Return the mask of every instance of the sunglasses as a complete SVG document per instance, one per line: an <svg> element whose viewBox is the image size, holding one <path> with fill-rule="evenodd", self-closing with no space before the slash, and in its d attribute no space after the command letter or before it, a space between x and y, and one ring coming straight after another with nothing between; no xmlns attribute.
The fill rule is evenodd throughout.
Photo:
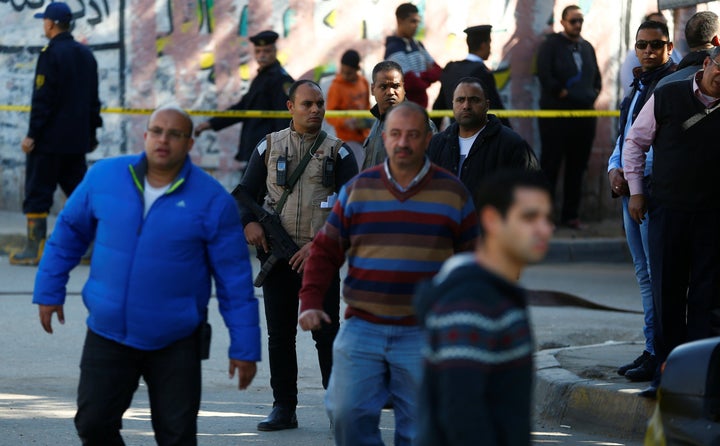
<svg viewBox="0 0 720 446"><path fill-rule="evenodd" d="M574 25L583 24L584 22L584 18L572 18L574 19L569 19L568 22L569 24Z"/></svg>
<svg viewBox="0 0 720 446"><path fill-rule="evenodd" d="M635 48L641 50L645 50L649 44L652 50L659 50L669 43L668 41L660 40L644 41L646 40L638 40L635 44Z"/></svg>

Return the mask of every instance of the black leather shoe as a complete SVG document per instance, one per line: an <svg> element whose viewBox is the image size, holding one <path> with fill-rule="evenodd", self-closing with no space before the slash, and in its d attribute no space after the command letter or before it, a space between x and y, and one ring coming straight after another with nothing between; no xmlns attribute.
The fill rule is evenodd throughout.
<svg viewBox="0 0 720 446"><path fill-rule="evenodd" d="M624 376L628 370L637 368L641 366L646 360L652 356L648 351L643 351L643 353L633 361L618 368L617 372L620 376Z"/></svg>
<svg viewBox="0 0 720 446"><path fill-rule="evenodd" d="M650 386L638 393L638 396L641 397L655 400L656 398L657 400L657 394L658 388L655 384L651 384Z"/></svg>
<svg viewBox="0 0 720 446"><path fill-rule="evenodd" d="M298 428L298 424L296 416L295 410L284 406L277 405L273 409L269 416L265 419L258 423L257 428L260 431L274 431Z"/></svg>
<svg viewBox="0 0 720 446"><path fill-rule="evenodd" d="M636 382L651 381L655 374L657 366L657 361L656 356L652 355L642 364L638 367L625 371L625 377L631 381Z"/></svg>

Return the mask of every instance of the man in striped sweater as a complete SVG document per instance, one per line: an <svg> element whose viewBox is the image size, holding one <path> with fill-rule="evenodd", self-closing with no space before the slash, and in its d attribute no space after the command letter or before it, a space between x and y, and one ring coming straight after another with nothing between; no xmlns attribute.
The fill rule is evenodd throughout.
<svg viewBox="0 0 720 446"><path fill-rule="evenodd" d="M415 411L422 367L423 339L411 304L416 283L435 274L445 260L455 253L473 249L477 230L477 217L467 190L455 176L430 163L424 154L431 138L427 112L416 104L404 101L389 112L383 136L388 158L384 163L362 172L344 187L324 227L314 239L303 277L299 323L303 330L316 330L331 320L321 309L326 288L347 257L349 266L343 289L347 310L333 349L334 363L325 403L334 426L336 445L382 444L379 428L381 409L390 396L394 405L396 423L395 445L409 445L416 436Z"/></svg>
<svg viewBox="0 0 720 446"><path fill-rule="evenodd" d="M474 253L455 256L447 261L438 275L419 286L415 303L418 318L427 335L428 347L425 353L425 367L418 407L418 446L458 445L509 446L529 444L533 366L532 362L533 340L526 308L525 292L516 283L526 264L540 261L546 253L553 230L549 187L541 173L521 171L505 171L488 178L475 194L482 237Z"/></svg>

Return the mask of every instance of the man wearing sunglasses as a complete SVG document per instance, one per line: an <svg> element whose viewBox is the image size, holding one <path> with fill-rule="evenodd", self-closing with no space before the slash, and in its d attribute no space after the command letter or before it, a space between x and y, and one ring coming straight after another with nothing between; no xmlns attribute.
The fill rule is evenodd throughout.
<svg viewBox="0 0 720 446"><path fill-rule="evenodd" d="M622 88L622 96L624 97L629 95L633 87L634 73L633 75L634 68L641 66L639 64L634 45L628 49L628 50L619 71L620 84ZM645 15L641 21L641 23L651 21L660 22L667 25L667 20L662 12L656 11ZM682 58L682 56L676 47L675 50L670 54L670 58L677 64L679 64ZM699 63L702 64L702 59Z"/></svg>
<svg viewBox="0 0 720 446"><path fill-rule="evenodd" d="M537 61L537 73L541 86L540 108L548 110L585 110L592 109L601 88L601 78L593 46L580 36L584 19L579 6L572 5L563 9L561 23L564 30L559 33L548 35L538 50ZM542 118L538 120L542 148L540 163L550 183L551 191L555 190L561 164L565 160L564 185L560 224L580 230L579 209L581 197L583 174L586 169L595 134L596 118L590 118Z"/></svg>
<svg viewBox="0 0 720 446"><path fill-rule="evenodd" d="M659 80L673 72L676 66L670 57L673 49L667 26L663 22L645 21L639 28L636 34L635 51L637 60L641 65L634 69L634 78L631 93L622 100L617 142L608 163L608 174L612 198L622 197L623 219L627 243L633 259L636 278L639 285L644 314L644 322L645 348L641 355L631 363L619 367L617 373L633 381L648 381L652 379L657 364L654 348L654 328L653 305L647 234L647 218L639 225L630 216L628 209L629 191L623 172L621 156L625 137L645 102L653 93ZM644 175L647 186L652 170L652 151L649 151Z"/></svg>
<svg viewBox="0 0 720 446"><path fill-rule="evenodd" d="M690 79L670 83L656 90L639 113L626 138L622 157L630 194L628 209L631 217L639 224L648 217L648 241L655 313L655 353L661 365L673 348L683 343L720 335L720 240L717 229L720 225L720 196L717 192L717 167L720 163L720 153L715 142L720 122L720 48L716 47L704 61L703 69ZM647 192L643 183L647 153L652 145L654 153L651 190ZM660 381L661 366L657 366L651 386L641 392L642 396L655 397Z"/></svg>

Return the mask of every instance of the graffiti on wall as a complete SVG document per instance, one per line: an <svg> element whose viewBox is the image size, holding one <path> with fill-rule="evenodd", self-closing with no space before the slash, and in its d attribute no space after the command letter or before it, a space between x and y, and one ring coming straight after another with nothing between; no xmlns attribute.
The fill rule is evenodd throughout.
<svg viewBox="0 0 720 446"><path fill-rule="evenodd" d="M362 68L366 77L384 54L384 40L395 28L394 10L402 0L67 0L75 19L73 35L92 49L99 63L101 99L105 107L151 108L171 102L187 109L225 109L239 100L248 89L257 68L248 37L266 28L279 32L278 57L294 78L314 78L326 86L335 74L341 53L352 47L362 54ZM537 100L537 86L530 62L543 34L553 29L548 20L562 8L562 3L533 0L455 0L451 2L415 1L423 18L419 36L441 66L468 55L463 28L488 22L493 25L493 49L489 63L497 69L501 92L509 108L532 109ZM46 7L49 0L0 0L0 60L1 104L29 105L37 52L46 44L41 23L32 16ZM0 164L4 181L0 195L0 208L18 209L21 201L24 158L18 147L27 127L27 113L0 111ZM228 188L237 180L237 165L234 160L240 125L216 133L206 132L195 142L193 160L213 172ZM90 160L140 151L147 116L127 114L106 114L98 149L89 156ZM596 44L599 59L612 78L613 62L620 40L605 33L618 19L607 11L619 11L618 0L582 0L586 13L587 38ZM534 141L532 119L513 122L517 130L530 141ZM597 107L605 107L615 99L604 95ZM433 97L440 87L436 84L429 91Z"/></svg>

